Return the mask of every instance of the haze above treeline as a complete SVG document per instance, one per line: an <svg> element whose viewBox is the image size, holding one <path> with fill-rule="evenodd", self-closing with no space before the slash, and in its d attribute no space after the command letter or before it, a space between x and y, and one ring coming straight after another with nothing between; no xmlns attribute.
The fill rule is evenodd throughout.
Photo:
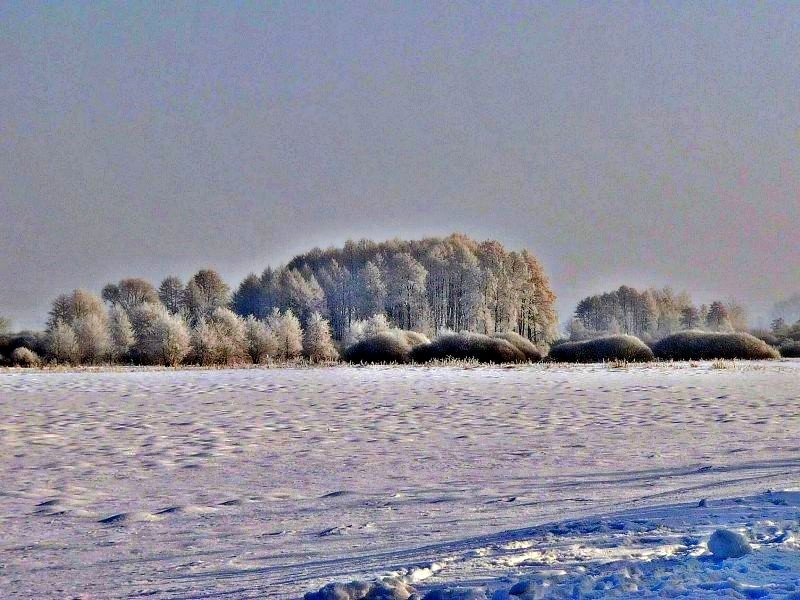
<svg viewBox="0 0 800 600"><path fill-rule="evenodd" d="M475 239L497 239L510 249L529 248L549 275L563 321L582 297L628 285L689 291L698 305L734 298L748 309L753 325L774 303L797 292L800 280L800 119L795 107L800 71L800 6L793 2L688 4L588 3L382 5L371 3L292 5L37 4L11 1L0 5L0 215L0 313L12 319L13 329L42 328L53 297L77 287L100 290L105 283L133 275L157 282L170 273L185 279L211 264L231 284L315 246L342 245L346 239L413 239L462 231Z"/></svg>

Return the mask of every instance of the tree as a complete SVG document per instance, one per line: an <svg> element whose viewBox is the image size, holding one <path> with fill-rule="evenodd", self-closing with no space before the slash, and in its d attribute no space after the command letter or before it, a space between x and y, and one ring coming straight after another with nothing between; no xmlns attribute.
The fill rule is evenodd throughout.
<svg viewBox="0 0 800 600"><path fill-rule="evenodd" d="M140 304L147 303L159 303L159 296L155 289L151 283L141 278L127 278L122 280L117 284L109 284L104 287L102 294L103 299L112 304L117 304L127 311Z"/></svg>
<svg viewBox="0 0 800 600"><path fill-rule="evenodd" d="M203 269L194 275L187 285L185 295L185 301L192 320L196 321L203 317L208 317L216 308L228 306L230 299L230 289L217 272L210 269Z"/></svg>
<svg viewBox="0 0 800 600"><path fill-rule="evenodd" d="M358 277L358 313L362 318L367 317L384 312L387 298L387 290L383 274L377 264L372 261L367 261L364 266L360 269Z"/></svg>
<svg viewBox="0 0 800 600"><path fill-rule="evenodd" d="M10 320L0 315L0 334L2 334L7 333L10 328Z"/></svg>
<svg viewBox="0 0 800 600"><path fill-rule="evenodd" d="M79 362L79 349L77 339L74 330L69 324L64 321L59 319L48 330L46 336L46 345L48 354L55 362L63 364L72 364Z"/></svg>
<svg viewBox="0 0 800 600"><path fill-rule="evenodd" d="M72 325L76 336L80 361L89 364L96 364L107 359L111 351L112 346L108 328L108 318L104 319L94 313L90 313L76 319Z"/></svg>
<svg viewBox="0 0 800 600"><path fill-rule="evenodd" d="M243 319L227 308L217 307L210 317L210 323L214 330L217 344L215 353L218 361L223 364L234 364L244 361L249 355L247 351L246 327Z"/></svg>
<svg viewBox="0 0 800 600"><path fill-rule="evenodd" d="M313 362L324 362L338 359L338 352L334 346L329 324L317 311L311 315L306 325L303 338L303 354Z"/></svg>
<svg viewBox="0 0 800 600"><path fill-rule="evenodd" d="M725 331L731 329L729 317L727 309L721 301L713 301L709 307L705 321L708 328L714 331Z"/></svg>
<svg viewBox="0 0 800 600"><path fill-rule="evenodd" d="M702 322L699 310L696 306L687 306L681 309L681 316L680 323L683 328L688 330L691 329L695 329L701 326Z"/></svg>
<svg viewBox="0 0 800 600"><path fill-rule="evenodd" d="M231 304L235 313L243 317L263 315L264 306L264 295L261 280L254 274L249 274L241 283L233 295Z"/></svg>
<svg viewBox="0 0 800 600"><path fill-rule="evenodd" d="M136 340L132 349L133 355L141 362L152 364L159 364L169 366L177 366L186 356L190 349L190 335L186 324L180 316L170 314L162 304L143 303L133 307L129 315Z"/></svg>
<svg viewBox="0 0 800 600"><path fill-rule="evenodd" d="M267 326L264 322L251 315L245 321L246 338L248 353L252 362L259 364L267 361L269 358L278 354L278 341L273 332Z"/></svg>
<svg viewBox="0 0 800 600"><path fill-rule="evenodd" d="M734 331L748 331L748 318L746 309L735 300L731 298L725 305L730 325Z"/></svg>
<svg viewBox="0 0 800 600"><path fill-rule="evenodd" d="M277 340L277 350L276 357L281 359L286 360L298 357L302 353L303 345L302 346L303 338L302 329L299 321L292 311L288 308L282 315L276 308L268 319L268 327Z"/></svg>
<svg viewBox="0 0 800 600"><path fill-rule="evenodd" d="M109 311L109 332L111 344L110 349L110 355L113 360L117 360L126 355L132 347L135 341L135 337L131 323L127 313L118 306L113 306Z"/></svg>
<svg viewBox="0 0 800 600"><path fill-rule="evenodd" d="M158 296L160 300L171 314L180 314L185 308L185 302L186 292L185 287L181 279L176 276L167 276L161 283L158 290Z"/></svg>
<svg viewBox="0 0 800 600"><path fill-rule="evenodd" d="M387 301L392 319L398 327L409 330L424 327L426 320L427 305L425 284L428 274L423 265L408 253L402 252L394 255L390 258L390 270L391 274L390 283L387 289Z"/></svg>

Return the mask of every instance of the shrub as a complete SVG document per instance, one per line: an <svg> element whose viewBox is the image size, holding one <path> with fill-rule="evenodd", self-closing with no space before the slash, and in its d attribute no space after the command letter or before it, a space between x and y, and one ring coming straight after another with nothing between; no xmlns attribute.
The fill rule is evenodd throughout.
<svg viewBox="0 0 800 600"><path fill-rule="evenodd" d="M344 351L342 356L345 361L352 363L365 363L369 364L382 363L407 363L410 359L411 347L404 337L387 331L363 339L347 347Z"/></svg>
<svg viewBox="0 0 800 600"><path fill-rule="evenodd" d="M785 341L779 348L780 354L782 357L789 358L800 358L800 342L794 341Z"/></svg>
<svg viewBox="0 0 800 600"><path fill-rule="evenodd" d="M455 359L462 360L475 360L486 363L510 363L523 362L527 359L523 353L506 340L475 333L463 332L459 333L446 333L440 335L430 343L417 346L412 350L411 357L414 362L427 362L433 360Z"/></svg>
<svg viewBox="0 0 800 600"><path fill-rule="evenodd" d="M515 332L504 332L495 334L493 337L500 339L504 339L524 354L527 360L533 362L539 362L542 358L542 352L529 340Z"/></svg>
<svg viewBox="0 0 800 600"><path fill-rule="evenodd" d="M24 347L18 347L12 352L11 357L12 362L15 366L24 367L36 367L40 366L41 362L39 357L36 353L29 349Z"/></svg>
<svg viewBox="0 0 800 600"><path fill-rule="evenodd" d="M550 350L549 357L550 361L561 362L587 363L611 361L649 362L654 359L653 352L640 340L634 336L624 335L614 335L587 340L568 342L553 346Z"/></svg>
<svg viewBox="0 0 800 600"><path fill-rule="evenodd" d="M725 359L745 359L750 360L779 358L780 354L766 343L749 334L740 332L732 333L691 331L685 331L665 337L654 345L653 350L658 358L668 360L702 360Z"/></svg>
<svg viewBox="0 0 800 600"><path fill-rule="evenodd" d="M318 312L314 312L310 317L307 323L303 338L303 354L313 362L324 362L338 359L339 355L333 343L330 327L329 323Z"/></svg>

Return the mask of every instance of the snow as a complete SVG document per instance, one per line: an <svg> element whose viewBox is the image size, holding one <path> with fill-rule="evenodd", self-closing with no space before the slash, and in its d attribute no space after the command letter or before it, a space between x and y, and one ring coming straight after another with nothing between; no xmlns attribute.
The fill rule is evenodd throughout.
<svg viewBox="0 0 800 600"><path fill-rule="evenodd" d="M739 532L722 529L718 529L710 537L707 545L709 550L715 558L723 560L730 558L739 558L753 551L746 536Z"/></svg>
<svg viewBox="0 0 800 600"><path fill-rule="evenodd" d="M486 598L491 600L565 597L800 598L799 492L800 478L800 361L760 363L645 365L614 369L604 365L455 368L433 367L55 372L8 370L0 373L0 598L300 598L335 583L353 598ZM743 534L753 550L749 555L721 560L708 550L709 537L719 528Z"/></svg>

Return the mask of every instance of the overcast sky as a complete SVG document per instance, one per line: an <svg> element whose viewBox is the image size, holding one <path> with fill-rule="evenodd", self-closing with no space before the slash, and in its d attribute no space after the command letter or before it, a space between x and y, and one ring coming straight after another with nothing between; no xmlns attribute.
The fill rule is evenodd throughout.
<svg viewBox="0 0 800 600"><path fill-rule="evenodd" d="M158 280L172 272L186 278L199 268L214 265L233 286L250 271L261 271L313 246L340 245L346 238L416 237L460 231L481 239L497 238L511 248L529 247L546 264L564 319L580 296L624 284L684 287L700 300L734 296L759 310L800 288L800 6L795 2L579 3L332 3L37 3L4 1L0 9L0 309L18 328L41 326L53 296L80 286L95 290L128 274Z"/></svg>

